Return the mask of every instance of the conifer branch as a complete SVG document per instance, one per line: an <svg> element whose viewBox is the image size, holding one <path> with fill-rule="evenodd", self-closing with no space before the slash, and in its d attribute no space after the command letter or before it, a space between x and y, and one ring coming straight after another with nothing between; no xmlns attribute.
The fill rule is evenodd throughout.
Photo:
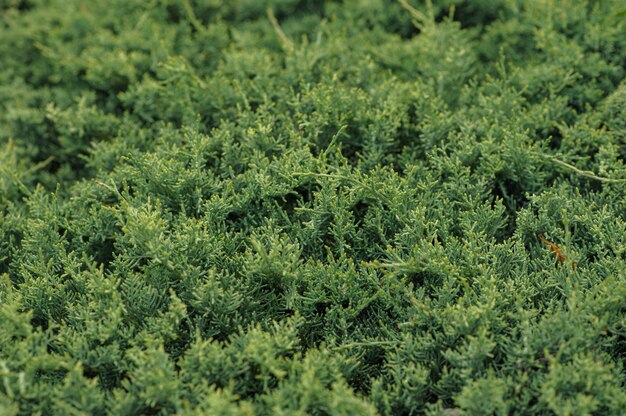
<svg viewBox="0 0 626 416"><path fill-rule="evenodd" d="M537 152L530 152L531 154L551 161L556 164L566 168L581 176L607 183L626 183L626 179L618 179L599 176L593 172L580 169L575 166L561 160L553 156Z"/></svg>
<svg viewBox="0 0 626 416"><path fill-rule="evenodd" d="M94 181L96 185L97 185L106 189L116 195L117 198L121 201L126 201L125 197L114 187L103 182L97 179L94 180Z"/></svg>
<svg viewBox="0 0 626 416"><path fill-rule="evenodd" d="M205 29L201 22L198 20L192 7L189 0L183 0L183 6L193 27L199 32L201 32L205 31Z"/></svg>
<svg viewBox="0 0 626 416"><path fill-rule="evenodd" d="M391 341L378 341L358 342L350 343L337 346L330 348L333 350L342 350L349 349L357 347L363 347L361 346L368 347L378 346L391 345L389 346L397 345L401 342L395 341L389 340Z"/></svg>
<svg viewBox="0 0 626 416"><path fill-rule="evenodd" d="M286 35L280 26L276 18L272 9L268 7L267 12L267 16L273 28L277 35L280 39L283 47L287 52L292 52L294 48L294 44L292 40Z"/></svg>
<svg viewBox="0 0 626 416"><path fill-rule="evenodd" d="M399 4L414 17L419 24L418 28L423 29L423 27L433 23L432 8L432 2L427 0L427 6L431 15L430 17L425 14L409 4L406 0L399 0Z"/></svg>
<svg viewBox="0 0 626 416"><path fill-rule="evenodd" d="M308 176L328 178L344 180L352 183L370 191L378 198L382 201L384 197L379 191L361 181L354 178L339 174L330 174L310 172L291 172L290 174L293 176Z"/></svg>
<svg viewBox="0 0 626 416"><path fill-rule="evenodd" d="M291 172L290 174L294 176L309 176L329 178L346 180L347 181L357 184L361 186L366 187L364 183L355 179L344 175L336 174L330 174L311 172Z"/></svg>
<svg viewBox="0 0 626 416"><path fill-rule="evenodd" d="M26 170L26 173L31 174L29 173L34 173L44 168L50 164L51 162L55 160L54 156L51 156L46 159L36 164L30 168Z"/></svg>

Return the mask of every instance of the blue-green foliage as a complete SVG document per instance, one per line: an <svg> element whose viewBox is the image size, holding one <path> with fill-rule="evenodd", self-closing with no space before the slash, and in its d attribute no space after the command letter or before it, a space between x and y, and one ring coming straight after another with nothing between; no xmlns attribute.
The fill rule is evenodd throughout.
<svg viewBox="0 0 626 416"><path fill-rule="evenodd" d="M623 1L485 0L396 1L208 0L6 0L0 2L0 376L0 415L89 415L187 414L196 415L509 415L622 415L626 406L626 17ZM555 244L564 256L560 262L539 234Z"/></svg>

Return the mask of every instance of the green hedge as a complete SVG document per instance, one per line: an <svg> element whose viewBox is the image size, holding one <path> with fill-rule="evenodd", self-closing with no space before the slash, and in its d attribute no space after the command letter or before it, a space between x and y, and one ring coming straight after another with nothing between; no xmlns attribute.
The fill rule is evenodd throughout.
<svg viewBox="0 0 626 416"><path fill-rule="evenodd" d="M622 415L626 405L626 12L622 0L442 0L438 1L332 0L0 0L0 389L0 414L5 415L481 415Z"/></svg>

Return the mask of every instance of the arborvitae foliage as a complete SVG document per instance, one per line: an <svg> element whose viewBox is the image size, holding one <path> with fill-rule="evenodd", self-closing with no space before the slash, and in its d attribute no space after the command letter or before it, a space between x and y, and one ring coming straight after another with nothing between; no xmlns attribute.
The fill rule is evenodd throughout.
<svg viewBox="0 0 626 416"><path fill-rule="evenodd" d="M299 0L0 0L0 414L5 415L253 415L534 415L622 415L626 406L626 13L623 0L305 1Z"/></svg>

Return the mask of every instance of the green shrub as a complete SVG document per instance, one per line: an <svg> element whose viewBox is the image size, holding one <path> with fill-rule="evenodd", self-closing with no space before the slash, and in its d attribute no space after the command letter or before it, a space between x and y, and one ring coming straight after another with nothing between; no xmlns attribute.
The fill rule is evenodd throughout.
<svg viewBox="0 0 626 416"><path fill-rule="evenodd" d="M152 0L145 1L12 0L0 2L0 247L0 414L91 415L179 414L460 415L621 415L626 407L626 166L626 13L621 0L441 1Z"/></svg>

